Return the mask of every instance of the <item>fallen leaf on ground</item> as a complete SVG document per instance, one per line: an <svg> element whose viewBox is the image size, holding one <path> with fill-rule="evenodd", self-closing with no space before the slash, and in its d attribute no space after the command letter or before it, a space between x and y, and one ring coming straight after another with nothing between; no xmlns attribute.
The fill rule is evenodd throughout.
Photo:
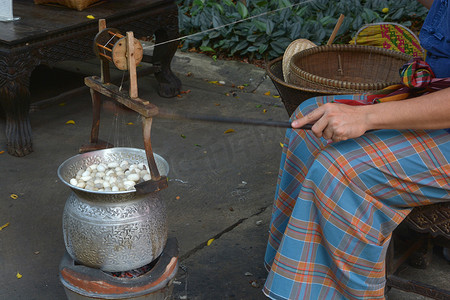
<svg viewBox="0 0 450 300"><path fill-rule="evenodd" d="M65 123L66 124L75 124L75 121L74 120L70 120Z"/></svg>
<svg viewBox="0 0 450 300"><path fill-rule="evenodd" d="M127 125L134 125L134 123L132 122L128 122Z"/></svg>
<svg viewBox="0 0 450 300"><path fill-rule="evenodd" d="M86 17L89 19L94 19L96 18L92 15L87 15Z"/></svg>
<svg viewBox="0 0 450 300"><path fill-rule="evenodd" d="M180 136L185 139L187 137L183 134L180 135Z"/></svg>
<svg viewBox="0 0 450 300"><path fill-rule="evenodd" d="M222 104L218 103L215 103L215 106L220 106Z"/></svg>
<svg viewBox="0 0 450 300"><path fill-rule="evenodd" d="M9 226L10 223L8 221L7 223L1 226L0 227L0 231Z"/></svg>
<svg viewBox="0 0 450 300"><path fill-rule="evenodd" d="M263 113L267 113L267 109L263 109Z"/></svg>
<svg viewBox="0 0 450 300"><path fill-rule="evenodd" d="M14 199L18 199L19 196L16 194L12 194L11 193L10 198Z"/></svg>
<svg viewBox="0 0 450 300"><path fill-rule="evenodd" d="M179 200L180 198L180 196L176 196L176 200Z"/></svg>
<svg viewBox="0 0 450 300"><path fill-rule="evenodd" d="M196 145L195 146L200 147L202 146L198 144L194 144Z"/></svg>
<svg viewBox="0 0 450 300"><path fill-rule="evenodd" d="M67 104L64 102L60 103L59 102L59 106L65 106Z"/></svg>
<svg viewBox="0 0 450 300"><path fill-rule="evenodd" d="M16 277L19 279L23 278L22 277L22 275L18 272L17 271Z"/></svg>
<svg viewBox="0 0 450 300"><path fill-rule="evenodd" d="M1 154L5 153L5 151L0 151L0 155Z"/></svg>
<svg viewBox="0 0 450 300"><path fill-rule="evenodd" d="M179 93L177 96L178 98L182 98L182 97Z"/></svg>
<svg viewBox="0 0 450 300"><path fill-rule="evenodd" d="M280 142L281 149L282 148L284 147L284 144Z"/></svg>
<svg viewBox="0 0 450 300"><path fill-rule="evenodd" d="M226 134L231 133L236 131L233 129L229 129L224 132Z"/></svg>
<svg viewBox="0 0 450 300"><path fill-rule="evenodd" d="M271 92L269 91L265 93L264 94L264 95L269 96L270 96Z"/></svg>
<svg viewBox="0 0 450 300"><path fill-rule="evenodd" d="M263 107L261 106L263 105L257 105L254 107L259 108Z"/></svg>
<svg viewBox="0 0 450 300"><path fill-rule="evenodd" d="M281 98L279 97L281 96L277 95L272 96L275 98Z"/></svg>
<svg viewBox="0 0 450 300"><path fill-rule="evenodd" d="M212 238L208 240L207 245L208 246L210 246L214 240L214 238Z"/></svg>
<svg viewBox="0 0 450 300"><path fill-rule="evenodd" d="M237 88L243 90L245 87L246 86L240 85L238 86L237 87Z"/></svg>

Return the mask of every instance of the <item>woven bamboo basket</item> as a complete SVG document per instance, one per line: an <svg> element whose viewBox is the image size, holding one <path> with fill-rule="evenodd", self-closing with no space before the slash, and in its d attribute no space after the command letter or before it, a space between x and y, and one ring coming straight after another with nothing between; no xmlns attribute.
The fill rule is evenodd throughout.
<svg viewBox="0 0 450 300"><path fill-rule="evenodd" d="M304 101L310 98L320 96L329 95L344 94L348 94L347 92L339 91L331 91L324 89L316 89L304 87L298 85L290 84L284 81L283 78L282 61L283 57L280 57L269 62L266 66L266 71L280 95L281 99L286 110L290 117L297 107L299 105Z"/></svg>
<svg viewBox="0 0 450 300"><path fill-rule="evenodd" d="M84 10L84 9L93 4L102 0L34 0L35 5L36 4L59 4L80 11Z"/></svg>
<svg viewBox="0 0 450 300"><path fill-rule="evenodd" d="M307 88L318 89L324 89L328 91L344 92L353 94L382 89L389 85L395 84L400 82L399 70L412 57L406 54L377 47L356 45L327 45L311 48L294 54L291 59L290 66L290 72L288 78L288 82L292 84Z"/></svg>

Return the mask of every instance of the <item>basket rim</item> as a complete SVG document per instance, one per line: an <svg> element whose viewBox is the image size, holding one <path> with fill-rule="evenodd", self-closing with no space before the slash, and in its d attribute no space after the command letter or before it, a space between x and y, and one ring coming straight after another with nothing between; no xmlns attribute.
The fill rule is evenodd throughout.
<svg viewBox="0 0 450 300"><path fill-rule="evenodd" d="M331 45L324 45L311 48L298 52L291 57L290 64L291 71L302 79L312 83L318 84L332 88L361 91L374 90L380 90L387 86L400 82L400 77L398 82L370 83L359 83L348 81L338 80L327 78L312 74L301 69L293 63L294 59L303 58L317 53L328 52L341 52L345 51L350 52L368 52L382 55L407 61L412 58L410 55L396 51L373 46L357 45L346 44L342 45L336 44Z"/></svg>
<svg viewBox="0 0 450 300"><path fill-rule="evenodd" d="M272 80L281 85L288 88L294 89L299 91L315 93L332 94L336 95L339 94L347 94L350 92L346 91L344 92L337 91L333 91L320 89L316 89L307 87L303 87L298 85L291 84L286 82L282 79L278 77L271 71L271 67L277 63L282 61L283 57L284 56L280 56L280 57L274 59L268 62L266 66L266 71L268 75L271 79Z"/></svg>

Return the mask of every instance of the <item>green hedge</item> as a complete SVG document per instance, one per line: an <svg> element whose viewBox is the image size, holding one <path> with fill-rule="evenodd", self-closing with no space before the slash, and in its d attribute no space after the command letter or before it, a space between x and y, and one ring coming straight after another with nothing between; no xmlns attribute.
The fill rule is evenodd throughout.
<svg viewBox="0 0 450 300"><path fill-rule="evenodd" d="M351 38L362 25L382 21L399 23L414 29L418 29L429 10L414 0L318 0L309 1L269 0L246 0L246 6L241 1L221 0L178 0L180 34L183 36L197 34L182 40L182 49L186 50L193 47L204 51L249 57L251 59L271 59L281 56L288 45L294 40L300 38L308 39L319 45L325 44L330 36L340 14L344 14L345 18L334 43L348 43ZM235 22L239 23L222 27L216 30L207 30Z"/></svg>

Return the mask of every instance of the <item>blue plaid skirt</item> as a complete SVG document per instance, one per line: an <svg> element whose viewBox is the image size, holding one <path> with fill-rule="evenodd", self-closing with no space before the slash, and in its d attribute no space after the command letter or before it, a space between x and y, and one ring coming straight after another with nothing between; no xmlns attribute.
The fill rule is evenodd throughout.
<svg viewBox="0 0 450 300"><path fill-rule="evenodd" d="M265 259L266 267L270 270L263 291L271 299L384 299L385 273L385 255L393 231L415 206L425 205L450 200L450 134L445 130L412 131L384 130L372 131L358 138L335 143L316 138L311 131L288 129L284 144ZM319 104L339 99L351 99L355 96L333 96L312 98L302 103L293 115L297 118L315 109Z"/></svg>

